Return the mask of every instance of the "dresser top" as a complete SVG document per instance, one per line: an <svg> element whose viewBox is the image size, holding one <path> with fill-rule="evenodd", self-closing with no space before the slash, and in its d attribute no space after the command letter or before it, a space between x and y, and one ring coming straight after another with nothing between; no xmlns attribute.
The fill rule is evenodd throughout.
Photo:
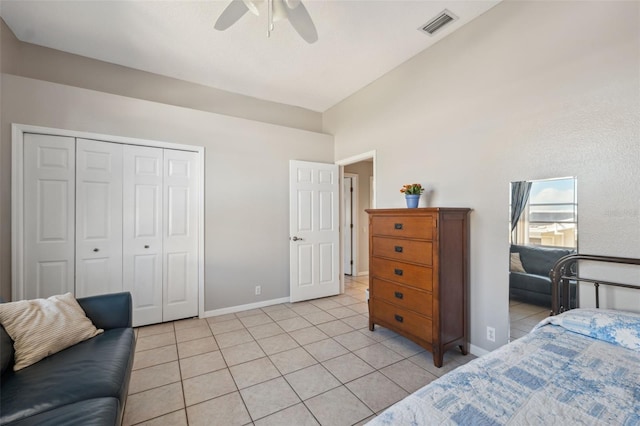
<svg viewBox="0 0 640 426"><path fill-rule="evenodd" d="M473 209L468 208L454 207L426 207L422 208L401 208L379 209L364 209L369 214L393 214L414 215L418 215L427 213L448 212L469 212Z"/></svg>

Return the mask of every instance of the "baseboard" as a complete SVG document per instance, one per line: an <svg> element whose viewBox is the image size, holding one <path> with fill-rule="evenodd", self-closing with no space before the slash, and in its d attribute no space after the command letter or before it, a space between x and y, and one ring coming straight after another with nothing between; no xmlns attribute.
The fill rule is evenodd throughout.
<svg viewBox="0 0 640 426"><path fill-rule="evenodd" d="M471 354L476 355L474 356L481 357L491 352L489 351L479 347L472 344L470 344L469 350Z"/></svg>
<svg viewBox="0 0 640 426"><path fill-rule="evenodd" d="M356 276L364 276L369 275L369 271L361 271L356 274Z"/></svg>
<svg viewBox="0 0 640 426"><path fill-rule="evenodd" d="M247 310L260 308L274 305L284 303L288 303L291 299L288 297L282 298L269 300L253 303L225 308L218 309L205 311L200 317L204 318L222 315L226 314L239 312Z"/></svg>

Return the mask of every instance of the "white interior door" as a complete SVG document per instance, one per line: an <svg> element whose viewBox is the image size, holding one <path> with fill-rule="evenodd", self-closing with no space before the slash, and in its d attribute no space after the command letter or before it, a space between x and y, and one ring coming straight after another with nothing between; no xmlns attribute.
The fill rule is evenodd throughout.
<svg viewBox="0 0 640 426"><path fill-rule="evenodd" d="M294 302L338 294L340 290L339 269L339 172L338 165L290 160L290 300Z"/></svg>
<svg viewBox="0 0 640 426"><path fill-rule="evenodd" d="M74 236L75 210L75 138L48 135L24 134L24 283L23 294L13 297L28 299L49 297L53 295L74 292L74 278L75 240Z"/></svg>
<svg viewBox="0 0 640 426"><path fill-rule="evenodd" d="M199 165L197 153L173 150L164 150L163 215L164 220L163 267L163 321L169 321L198 315L198 187Z"/></svg>
<svg viewBox="0 0 640 426"><path fill-rule="evenodd" d="M344 274L349 275L353 275L353 211L352 207L353 187L353 178L345 174L343 181L343 198L344 214L343 227L344 267Z"/></svg>
<svg viewBox="0 0 640 426"><path fill-rule="evenodd" d="M123 201L124 216L123 227L123 290L132 292L133 306L133 326L162 322L163 317L162 270L163 240L162 232L163 220L163 149L155 148L126 145L123 149L124 170Z"/></svg>
<svg viewBox="0 0 640 426"><path fill-rule="evenodd" d="M85 297L98 294L118 292L123 290L123 269L122 234L123 212L122 200L123 180L123 148L121 144L82 139L77 139L76 144L76 276L75 292L76 297Z"/></svg>

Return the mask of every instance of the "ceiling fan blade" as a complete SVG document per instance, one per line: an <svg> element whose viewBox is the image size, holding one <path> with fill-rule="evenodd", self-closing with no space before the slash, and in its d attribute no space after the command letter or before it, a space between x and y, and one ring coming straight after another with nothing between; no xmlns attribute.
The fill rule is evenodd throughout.
<svg viewBox="0 0 640 426"><path fill-rule="evenodd" d="M265 0L243 0L244 3L247 7L254 15L259 16L259 10L258 8L259 4L263 2Z"/></svg>
<svg viewBox="0 0 640 426"><path fill-rule="evenodd" d="M301 2L301 0L285 0L286 5L291 9L295 9Z"/></svg>
<svg viewBox="0 0 640 426"><path fill-rule="evenodd" d="M233 0L225 9L215 23L214 28L221 31L225 30L239 20L245 13L250 11L243 0Z"/></svg>
<svg viewBox="0 0 640 426"><path fill-rule="evenodd" d="M318 40L318 36L316 28L304 4L299 3L295 8L291 9L287 7L287 10L290 22L294 28L304 40L311 44Z"/></svg>
<svg viewBox="0 0 640 426"><path fill-rule="evenodd" d="M277 22L283 20L288 19L288 14L287 7L285 4L284 0L272 0L272 11L273 9L272 18L273 22Z"/></svg>

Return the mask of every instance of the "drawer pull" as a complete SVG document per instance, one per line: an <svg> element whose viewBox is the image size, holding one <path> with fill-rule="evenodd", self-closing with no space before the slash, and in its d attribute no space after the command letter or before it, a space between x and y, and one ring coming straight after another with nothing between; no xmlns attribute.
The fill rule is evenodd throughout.
<svg viewBox="0 0 640 426"><path fill-rule="evenodd" d="M401 299L403 299L403 293L396 291L394 294L396 298Z"/></svg>
<svg viewBox="0 0 640 426"><path fill-rule="evenodd" d="M402 230L403 228L403 224L401 223L395 223L394 225L394 229L398 230Z"/></svg>
<svg viewBox="0 0 640 426"><path fill-rule="evenodd" d="M396 321L400 322L401 324L403 321L403 317L397 314L394 315Z"/></svg>
<svg viewBox="0 0 640 426"><path fill-rule="evenodd" d="M400 276L404 275L403 274L403 270L401 269L396 268L395 270L394 268L394 274Z"/></svg>
<svg viewBox="0 0 640 426"><path fill-rule="evenodd" d="M395 252L402 253L403 251L403 247L401 246L396 246L395 247L394 246Z"/></svg>

